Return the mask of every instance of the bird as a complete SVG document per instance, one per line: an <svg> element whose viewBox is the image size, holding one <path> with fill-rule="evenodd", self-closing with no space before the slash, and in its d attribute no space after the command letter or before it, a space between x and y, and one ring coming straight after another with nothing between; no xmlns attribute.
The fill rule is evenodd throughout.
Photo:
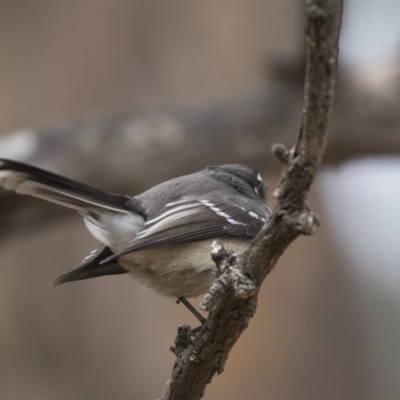
<svg viewBox="0 0 400 400"><path fill-rule="evenodd" d="M159 184L136 196L109 193L43 169L14 160L0 159L0 185L9 190L43 199L80 212L88 231L102 244L86 257L79 266L55 279L52 283L55 285L102 276L128 273L156 292L182 302L203 324L206 320L187 299L206 293L218 274L210 255L211 243L218 239L238 253L257 235L272 213L265 201L267 189L259 172L245 165L233 164L210 166L198 172L174 178Z"/></svg>

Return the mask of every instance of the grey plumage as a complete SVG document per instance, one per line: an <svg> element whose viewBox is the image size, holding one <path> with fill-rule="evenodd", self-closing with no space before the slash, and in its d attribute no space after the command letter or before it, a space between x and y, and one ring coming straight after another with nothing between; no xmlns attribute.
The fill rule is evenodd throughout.
<svg viewBox="0 0 400 400"><path fill-rule="evenodd" d="M128 272L153 289L167 296L186 297L196 296L205 292L216 274L205 273L215 269L210 256L210 245L213 239L220 239L239 251L256 235L270 215L270 210L265 204L265 188L259 173L243 165L229 165L207 168L194 174L184 176L162 183L135 197L107 193L89 186L41 169L10 160L0 160L0 184L7 189L41 198L76 210L82 215L89 230L103 245L87 257L79 267L56 279L55 284L94 277Z"/></svg>

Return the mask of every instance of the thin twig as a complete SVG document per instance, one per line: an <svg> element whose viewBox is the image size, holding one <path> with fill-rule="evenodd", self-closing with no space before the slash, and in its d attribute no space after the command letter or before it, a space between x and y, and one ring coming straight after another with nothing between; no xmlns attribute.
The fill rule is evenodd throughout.
<svg viewBox="0 0 400 400"><path fill-rule="evenodd" d="M288 152L282 145L274 146L274 151L283 164L281 179L275 192L278 203L270 219L249 247L238 257L219 243L214 241L212 255L222 273L212 286L202 302L202 308L210 311L208 319L195 339L193 344L188 340L182 344L182 328L176 342L175 353L177 357L163 400L197 400L203 396L206 386L216 373L221 373L230 350L248 324L256 309L258 291L264 279L273 268L283 252L295 238L301 234L312 234L318 226L318 219L308 208L306 199L326 147L329 118L332 110L342 9L342 0L306 0L306 38L307 50L306 73L304 91L304 109L299 134L295 146Z"/></svg>

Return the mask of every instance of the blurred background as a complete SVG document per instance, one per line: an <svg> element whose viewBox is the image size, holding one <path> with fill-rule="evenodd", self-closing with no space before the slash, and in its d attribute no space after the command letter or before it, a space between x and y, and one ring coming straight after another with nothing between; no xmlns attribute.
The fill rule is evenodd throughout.
<svg viewBox="0 0 400 400"><path fill-rule="evenodd" d="M106 0L55 1L0 0L0 156L36 164L106 190L135 195L158 182L214 164L240 161L260 170L272 191L279 175L279 164L271 155L270 148L277 140L290 146L296 137L300 118L303 69L303 2L270 0ZM283 256L261 290L258 311L231 354L224 373L216 378L206 391L206 399L342 400L392 400L400 398L400 156L399 1L347 0L342 31L338 92L328 151L310 198L312 207L320 216L322 225L315 236L299 238ZM75 266L96 246L78 215L49 204L0 190L0 399L5 400L153 399L162 397L175 357L170 351L179 323L197 324L183 306L158 296L126 276L107 277L55 287L47 286L54 278Z"/></svg>

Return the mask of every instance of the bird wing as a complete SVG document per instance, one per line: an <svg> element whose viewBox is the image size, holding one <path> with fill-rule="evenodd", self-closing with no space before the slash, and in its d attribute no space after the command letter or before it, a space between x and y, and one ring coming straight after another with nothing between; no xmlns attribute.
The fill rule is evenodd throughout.
<svg viewBox="0 0 400 400"><path fill-rule="evenodd" d="M263 216L254 211L249 211L232 201L224 202L218 202L186 198L166 204L161 210L146 221L141 230L137 233L129 247L107 258L106 262L114 260L125 254L137 251L160 246L191 242L209 239L229 237L244 238L254 237L262 227L268 216L268 208L266 207Z"/></svg>

